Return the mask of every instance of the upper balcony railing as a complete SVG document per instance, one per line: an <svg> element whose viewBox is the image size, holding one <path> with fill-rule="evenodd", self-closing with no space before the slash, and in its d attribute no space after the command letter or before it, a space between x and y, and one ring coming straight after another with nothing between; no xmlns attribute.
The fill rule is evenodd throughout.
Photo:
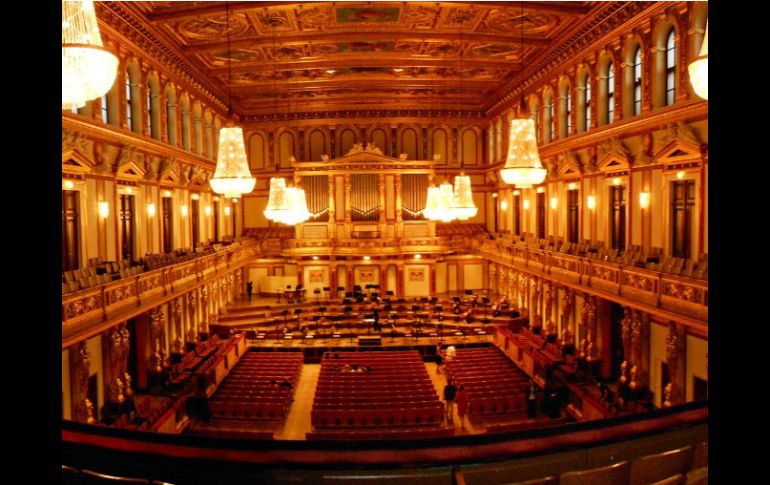
<svg viewBox="0 0 770 485"><path fill-rule="evenodd" d="M582 286L630 300L634 302L699 321L707 325L708 319L708 281L668 274L651 270L551 251L514 245L499 239L494 241L485 241L481 249L482 254L487 256L490 260L550 276L555 280Z"/></svg>

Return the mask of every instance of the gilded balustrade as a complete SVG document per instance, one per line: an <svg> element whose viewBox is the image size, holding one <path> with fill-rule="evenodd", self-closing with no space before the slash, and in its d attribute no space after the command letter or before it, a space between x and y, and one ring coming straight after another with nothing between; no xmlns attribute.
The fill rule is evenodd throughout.
<svg viewBox="0 0 770 485"><path fill-rule="evenodd" d="M653 307L706 323L708 319L708 281L701 280L654 271L633 266L629 266L550 251L507 244L500 240L495 241L486 241L482 244L481 253L492 261L530 272L543 274L558 282L569 283L620 296L628 300Z"/></svg>
<svg viewBox="0 0 770 485"><path fill-rule="evenodd" d="M180 293L199 283L204 282L224 272L235 270L260 253L259 246L252 241L229 247L219 252L188 261L161 268L68 294L62 296L62 334L63 340L86 325L103 322L128 310L139 308L146 302L165 297L173 297L175 293Z"/></svg>

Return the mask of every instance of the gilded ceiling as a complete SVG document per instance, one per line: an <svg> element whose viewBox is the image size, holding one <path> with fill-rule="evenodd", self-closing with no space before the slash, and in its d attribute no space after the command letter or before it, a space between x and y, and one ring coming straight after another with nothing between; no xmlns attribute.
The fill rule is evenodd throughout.
<svg viewBox="0 0 770 485"><path fill-rule="evenodd" d="M522 69L545 53L559 46L592 13L608 2L368 2L229 2L230 45L228 50L226 2L134 2L129 11L212 81L221 93L231 85L234 109L243 115L302 110L366 109L385 106L396 109L430 108L479 110L489 105L489 100ZM228 59L231 63L231 72L228 78Z"/></svg>

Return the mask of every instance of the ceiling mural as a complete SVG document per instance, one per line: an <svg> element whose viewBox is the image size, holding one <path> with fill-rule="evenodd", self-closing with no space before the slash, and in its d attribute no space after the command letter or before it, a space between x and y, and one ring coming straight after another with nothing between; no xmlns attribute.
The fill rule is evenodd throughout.
<svg viewBox="0 0 770 485"><path fill-rule="evenodd" d="M311 99L325 110L347 109L351 93L365 93L368 102L384 104L395 109L425 103L424 96L434 96L441 109L481 109L501 86L514 79L523 67L547 51L552 50L592 12L602 8L603 2L535 2L520 3L504 2L311 2L231 2L229 22L230 45L227 41L226 2L133 2L132 12L152 31L173 45L192 66L208 76L223 91L231 84L235 111L243 115L255 115L276 110L275 101L287 104ZM438 92L460 91L456 95L440 97ZM232 68L228 79L228 60Z"/></svg>

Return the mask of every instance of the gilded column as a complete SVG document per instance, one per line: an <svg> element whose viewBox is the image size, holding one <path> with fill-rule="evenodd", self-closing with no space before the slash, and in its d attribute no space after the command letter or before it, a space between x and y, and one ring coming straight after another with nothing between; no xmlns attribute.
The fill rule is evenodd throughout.
<svg viewBox="0 0 770 485"><path fill-rule="evenodd" d="M70 349L70 365L72 378L71 382L71 386L73 409L73 416L77 421L84 422L91 424L95 423L93 404L88 398L88 382L90 375L90 354L85 339L77 344L77 346Z"/></svg>
<svg viewBox="0 0 770 485"><path fill-rule="evenodd" d="M150 334L152 354L150 361L150 371L154 373L161 373L163 368L163 363L160 344L163 325L165 321L165 316L159 307L157 307L150 312Z"/></svg>
<svg viewBox="0 0 770 485"><path fill-rule="evenodd" d="M350 231L351 217L351 178L350 174L344 174L345 188L345 221L348 231Z"/></svg>
<svg viewBox="0 0 770 485"><path fill-rule="evenodd" d="M587 347L587 353L586 358L590 363L596 360L598 355L598 351L596 343L597 325L597 300L595 296L590 296L587 314L588 332L589 337Z"/></svg>
<svg viewBox="0 0 770 485"><path fill-rule="evenodd" d="M196 324L195 323L197 303L197 295L196 297L197 290L193 290L187 294L188 322L186 341L194 346L196 342L197 338Z"/></svg>
<svg viewBox="0 0 770 485"><path fill-rule="evenodd" d="M403 228L402 205L402 176L399 172L395 177L396 198L395 203L396 207L396 221L395 234L396 238L403 238Z"/></svg>
<svg viewBox="0 0 770 485"><path fill-rule="evenodd" d="M553 284L549 281L544 282L544 309L546 329L548 335L557 335L558 329L553 319L553 303L554 305Z"/></svg>
<svg viewBox="0 0 770 485"><path fill-rule="evenodd" d="M125 399L123 391L123 382L121 378L121 365L122 343L122 338L120 326L116 326L107 332L108 365L106 370L105 377L109 379L109 387L108 398L110 402L121 404Z"/></svg>
<svg viewBox="0 0 770 485"><path fill-rule="evenodd" d="M621 370L620 383L627 383L632 365L633 358L632 343L632 311L630 307L624 307L624 317L621 321L621 336L624 354L624 359L621 365Z"/></svg>
<svg viewBox="0 0 770 485"><path fill-rule="evenodd" d="M172 305L172 318L174 325L174 337L172 345L172 352L179 354L183 354L183 330L182 323L183 307L181 302L182 298L181 297L173 300Z"/></svg>
<svg viewBox="0 0 770 485"><path fill-rule="evenodd" d="M335 197L336 193L335 178L334 174L328 174L328 205L329 209L328 214L328 238L332 239L336 238L336 223ZM336 281L333 280L334 291L336 292Z"/></svg>
<svg viewBox="0 0 770 485"><path fill-rule="evenodd" d="M562 345L570 345L574 343L574 331L571 325L571 316L573 304L573 298L574 296L570 290L566 286L563 290L563 295L561 301L561 328L562 326L561 339Z"/></svg>
<svg viewBox="0 0 770 485"><path fill-rule="evenodd" d="M329 272L329 299L338 297L337 292L338 281L337 274L337 265L330 265Z"/></svg>
<svg viewBox="0 0 770 485"><path fill-rule="evenodd" d="M125 396L129 397L133 396L132 383L132 378L128 370L128 361L130 341L130 332L126 324L122 324L120 332L121 336L120 372L123 377L123 387Z"/></svg>
<svg viewBox="0 0 770 485"><path fill-rule="evenodd" d="M643 344L643 326L642 321L643 313L637 310L633 312L631 324L631 341L633 357L633 364L631 368L631 374L630 388L635 389L646 384L646 370L644 367Z"/></svg>
<svg viewBox="0 0 770 485"><path fill-rule="evenodd" d="M641 47L640 51L642 66L642 89L643 93L642 97L641 114L650 112L652 108L652 66L657 48L652 44L650 31L649 30L641 34ZM654 20L650 18L650 23Z"/></svg>
<svg viewBox="0 0 770 485"><path fill-rule="evenodd" d="M530 314L531 316L531 328L542 328L541 301L541 290L540 281L536 278L532 277L531 309Z"/></svg>
<svg viewBox="0 0 770 485"><path fill-rule="evenodd" d="M207 333L208 320L210 316L210 298L209 293L208 284L204 284L200 290L201 312L200 318L198 322L198 332Z"/></svg>
<svg viewBox="0 0 770 485"><path fill-rule="evenodd" d="M684 360L684 349L683 340L679 335L676 323L672 322L669 325L669 331L666 338L666 360L669 372L670 382L667 386L668 388L667 398L663 405L668 406L685 402L685 386L686 382L683 370L684 366L680 364L680 360Z"/></svg>

